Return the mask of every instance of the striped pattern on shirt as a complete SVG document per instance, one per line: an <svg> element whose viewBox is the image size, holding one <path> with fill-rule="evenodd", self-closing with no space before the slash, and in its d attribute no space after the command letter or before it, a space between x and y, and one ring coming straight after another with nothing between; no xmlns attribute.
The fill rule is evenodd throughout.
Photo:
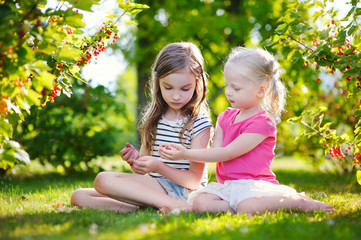
<svg viewBox="0 0 361 240"><path fill-rule="evenodd" d="M179 134L188 118L176 121L170 121L162 117L158 123L156 139L151 156L159 158L166 164L174 168L182 170L189 170L190 162L185 159L183 160L173 161L160 158L158 151L160 144L167 143L171 143L180 144ZM212 128L212 123L210 118L205 114L201 114L195 121L192 128L186 130L183 136L183 143L186 148L189 149L191 148L191 142L194 137L198 134L204 130L208 128ZM207 169L205 168L202 181L202 185L208 181ZM148 175L156 178L162 176L155 172L153 172Z"/></svg>

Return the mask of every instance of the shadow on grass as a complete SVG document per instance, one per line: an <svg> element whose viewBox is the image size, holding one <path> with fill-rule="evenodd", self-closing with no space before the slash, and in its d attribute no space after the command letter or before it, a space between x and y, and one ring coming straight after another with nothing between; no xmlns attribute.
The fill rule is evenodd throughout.
<svg viewBox="0 0 361 240"><path fill-rule="evenodd" d="M50 212L28 213L20 212L4 217L0 217L0 239L128 239L237 239L241 237L249 239L310 239L342 239L357 239L361 234L360 220L361 212L359 206L355 205L355 210L350 211L340 210L334 215L311 213L276 213L251 217L244 215L210 214L198 214L182 213L178 215L163 215L152 209L148 209L126 214L120 214L109 211L94 210L77 208L69 213L54 211ZM280 183L292 186L298 190L313 193L323 192L330 193L361 193L361 187L356 181L355 174L341 176L333 174L318 173L301 170L277 170L275 172ZM25 192L38 192L47 191L51 188L66 189L91 185L96 175L81 174L70 175L53 174L38 175L22 177L18 176L11 179L0 178L0 189L7 196L11 195L14 186ZM210 180L215 180L213 172Z"/></svg>
<svg viewBox="0 0 361 240"><path fill-rule="evenodd" d="M49 189L68 187L71 185L80 186L91 186L97 174L86 174L66 175L62 175L58 173L49 173L47 174L38 174L30 176L20 176L12 177L0 178L0 187L3 188L2 191L6 191L7 188L11 189L12 187L16 187L20 188L24 192L40 192L45 191Z"/></svg>
<svg viewBox="0 0 361 240"><path fill-rule="evenodd" d="M312 172L305 170L277 170L275 173L280 184L288 185L294 188L298 191L315 192L342 193L361 193L361 185L357 184L356 174L352 173L343 175L332 174ZM62 175L58 173L50 173L46 174L41 174L29 176L19 176L8 178L0 178L0 188L7 184L13 186L18 186L25 191L40 191L51 188L56 187L58 188L73 185L81 187L92 186L94 180L97 174L78 173L71 175ZM209 181L216 181L215 173L211 171Z"/></svg>
<svg viewBox="0 0 361 240"><path fill-rule="evenodd" d="M309 192L317 192L340 193L361 193L361 185L357 181L355 173L346 174L342 175L332 174L303 170L289 169L285 170L275 170L276 178L280 184L288 185L294 188L300 192L304 191ZM210 175L209 182L216 181L216 177L213 171Z"/></svg>
<svg viewBox="0 0 361 240"><path fill-rule="evenodd" d="M119 214L108 211L90 210L78 210L71 213L58 213L28 214L12 217L0 218L0 222L6 223L5 227L0 230L2 239L90 239L198 239L237 239L242 238L253 239L356 239L361 233L358 221L361 211L346 214L341 217L319 213L278 213L261 215L252 217L245 215L213 214L200 214L182 213L178 215L162 215L151 209L146 210L125 214Z"/></svg>
<svg viewBox="0 0 361 240"><path fill-rule="evenodd" d="M88 240L88 237L106 229L111 229L117 233L126 232L137 227L145 222L149 222L154 216L159 215L155 210L141 210L134 212L125 214L121 214L110 211L75 208L71 213L60 212L55 211L49 213L27 214L5 217L0 218L0 239L24 239L24 237L29 237L29 239L80 239L84 237ZM72 236L69 238L66 236Z"/></svg>
<svg viewBox="0 0 361 240"><path fill-rule="evenodd" d="M274 172L277 176L277 180L282 184L289 185L295 188L299 191L323 192L336 193L361 193L361 186L358 184L355 173L340 175L334 174L320 173L298 170L278 170Z"/></svg>

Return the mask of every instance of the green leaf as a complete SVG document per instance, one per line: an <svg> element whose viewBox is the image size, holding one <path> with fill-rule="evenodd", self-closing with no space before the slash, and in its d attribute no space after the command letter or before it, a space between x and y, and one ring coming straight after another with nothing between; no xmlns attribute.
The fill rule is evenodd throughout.
<svg viewBox="0 0 361 240"><path fill-rule="evenodd" d="M332 126L332 122L327 122L329 123L325 123L323 126L323 127L320 128L320 131L328 130L330 126L331 124Z"/></svg>
<svg viewBox="0 0 361 240"><path fill-rule="evenodd" d="M113 13L109 12L105 12L109 15L106 16L106 18L114 19L113 18L119 17Z"/></svg>
<svg viewBox="0 0 361 240"><path fill-rule="evenodd" d="M341 30L338 35L337 38L337 42L342 43L342 45L345 41L346 37L346 31L345 30Z"/></svg>
<svg viewBox="0 0 361 240"><path fill-rule="evenodd" d="M38 69L48 71L52 70L51 69L46 63L45 61L39 60L35 62L34 62L33 66Z"/></svg>
<svg viewBox="0 0 361 240"><path fill-rule="evenodd" d="M68 16L64 16L64 19L65 23L66 23L71 26L75 28L82 28L86 26L87 25L83 22L82 18L83 20L83 15L81 14L75 14L77 15Z"/></svg>
<svg viewBox="0 0 361 240"><path fill-rule="evenodd" d="M275 33L279 35L280 35L286 32L287 31L289 26L287 25L289 24L284 23L280 25L275 29Z"/></svg>
<svg viewBox="0 0 361 240"><path fill-rule="evenodd" d="M118 0L119 4L118 2L119 9L120 8L124 10L127 10L129 8L130 4L130 2L128 1Z"/></svg>
<svg viewBox="0 0 361 240"><path fill-rule="evenodd" d="M343 21L347 21L348 19L354 11L355 9L355 7L352 7L345 17L341 20Z"/></svg>
<svg viewBox="0 0 361 240"><path fill-rule="evenodd" d="M64 46L66 47L61 48L59 54L59 58L66 61L71 61L75 59L81 54L81 50L68 46Z"/></svg>
<svg viewBox="0 0 361 240"><path fill-rule="evenodd" d="M10 7L4 4L2 6L1 4L0 11L0 19L4 18L8 16L12 13L12 11Z"/></svg>
<svg viewBox="0 0 361 240"><path fill-rule="evenodd" d="M15 97L17 105L19 106L23 109L27 111L27 113L31 114L30 113L30 107L31 107L27 101L22 97L18 95L18 96Z"/></svg>
<svg viewBox="0 0 361 240"><path fill-rule="evenodd" d="M69 3L73 4L74 7L79 9L92 12L91 7L98 4L99 0L68 0Z"/></svg>
<svg viewBox="0 0 361 240"><path fill-rule="evenodd" d="M318 112L320 113L321 112L327 111L328 110L327 107L320 107Z"/></svg>
<svg viewBox="0 0 361 240"><path fill-rule="evenodd" d="M12 128L11 124L2 117L0 117L0 135L8 137L11 137L12 135L13 128Z"/></svg>
<svg viewBox="0 0 361 240"><path fill-rule="evenodd" d="M361 15L361 8L357 8L355 12L355 16Z"/></svg>
<svg viewBox="0 0 361 240"><path fill-rule="evenodd" d="M28 165L30 164L30 159L29 154L25 151L19 148L16 148L14 152L14 156L16 159L16 160L20 161L20 162L25 164Z"/></svg>
<svg viewBox="0 0 361 240"><path fill-rule="evenodd" d="M361 170L358 170L356 174L357 180L357 181L361 186Z"/></svg>
<svg viewBox="0 0 361 240"><path fill-rule="evenodd" d="M354 25L348 30L347 34L350 35L351 35L357 31L360 27L359 25Z"/></svg>
<svg viewBox="0 0 361 240"><path fill-rule="evenodd" d="M40 100L38 99L42 97L42 95L31 89L29 89L28 92L28 94L24 96L27 101L28 101L30 105L35 105L39 106L40 104Z"/></svg>
<svg viewBox="0 0 361 240"><path fill-rule="evenodd" d="M142 11L141 9L137 9L133 10L127 13L131 15L135 15Z"/></svg>
<svg viewBox="0 0 361 240"><path fill-rule="evenodd" d="M2 155L1 157L0 164L0 168L5 169L5 170L9 168L9 167L12 168L15 166L15 159L13 155L9 155L9 154L5 152L6 153L0 154ZM6 159L8 160L5 160Z"/></svg>
<svg viewBox="0 0 361 240"><path fill-rule="evenodd" d="M52 74L46 71L42 72L41 72L36 79L40 85L50 90L53 88L53 80L55 79L55 75Z"/></svg>
<svg viewBox="0 0 361 240"><path fill-rule="evenodd" d="M136 8L147 9L151 7L147 6L149 5L143 4L136 3L135 6Z"/></svg>
<svg viewBox="0 0 361 240"><path fill-rule="evenodd" d="M128 24L138 24L134 21L128 20L124 20L125 23Z"/></svg>
<svg viewBox="0 0 361 240"><path fill-rule="evenodd" d="M1 152L1 163L0 167L4 168L4 166L9 165L10 167L14 167L10 164L13 162L18 161L21 163L27 164L27 166L30 162L30 159L29 154L24 151L25 150L20 149L20 144L15 141L11 140L9 141L5 141Z"/></svg>

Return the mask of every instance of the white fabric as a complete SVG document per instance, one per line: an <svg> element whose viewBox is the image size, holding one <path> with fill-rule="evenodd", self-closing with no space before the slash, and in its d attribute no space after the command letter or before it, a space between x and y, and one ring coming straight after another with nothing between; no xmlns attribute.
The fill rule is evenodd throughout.
<svg viewBox="0 0 361 240"><path fill-rule="evenodd" d="M260 180L246 180L243 179L239 180L230 180L226 181L222 184L217 182L212 182L208 184L208 186L200 189L191 193L187 201L189 204L193 204L194 199L201 193L207 193L214 194L218 196L224 200L229 202L231 207L237 212L237 207L240 202L248 198L259 197L288 197L294 195L304 196L304 193L299 193L294 189L290 187L285 185L275 184L268 182Z"/></svg>

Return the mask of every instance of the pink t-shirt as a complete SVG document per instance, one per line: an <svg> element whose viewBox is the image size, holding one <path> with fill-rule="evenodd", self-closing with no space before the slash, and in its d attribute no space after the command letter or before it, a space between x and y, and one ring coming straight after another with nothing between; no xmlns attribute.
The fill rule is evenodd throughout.
<svg viewBox="0 0 361 240"><path fill-rule="evenodd" d="M219 125L223 131L223 147L226 146L243 133L258 133L267 136L267 138L249 152L229 161L223 162L218 162L216 168L216 175L218 182L223 183L227 180L251 179L258 180L262 180L277 184L278 182L275 175L270 168L272 162L274 157L274 152L276 140L276 124L267 115L266 111L263 111L249 118L236 123L233 122L240 111L239 109L228 108L221 114L220 114L217 120Z"/></svg>

